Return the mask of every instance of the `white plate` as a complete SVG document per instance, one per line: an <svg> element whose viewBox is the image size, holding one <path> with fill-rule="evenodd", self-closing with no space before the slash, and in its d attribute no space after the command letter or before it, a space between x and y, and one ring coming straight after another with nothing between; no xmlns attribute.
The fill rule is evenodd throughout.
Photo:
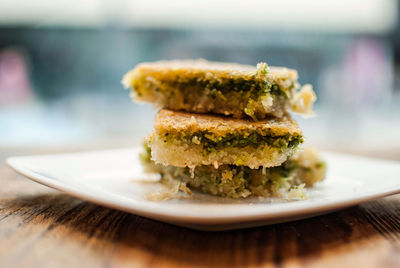
<svg viewBox="0 0 400 268"><path fill-rule="evenodd" d="M148 175L142 173L138 157L139 148L126 149L88 152L53 155L14 157L7 159L7 163L19 173L37 182L59 190L76 197L109 207L118 209L145 217L173 224L201 230L225 230L265 225L310 217L326 213L363 202L385 196L400 193L400 162L388 161L358 157L334 153L322 153L328 165L328 175L326 180L309 191L310 199L302 201L288 201L276 199L262 199L254 198L239 200L208 196L204 194L196 193L189 199L183 199L164 201L150 201L146 198L146 194L160 188L159 183L151 182Z"/></svg>

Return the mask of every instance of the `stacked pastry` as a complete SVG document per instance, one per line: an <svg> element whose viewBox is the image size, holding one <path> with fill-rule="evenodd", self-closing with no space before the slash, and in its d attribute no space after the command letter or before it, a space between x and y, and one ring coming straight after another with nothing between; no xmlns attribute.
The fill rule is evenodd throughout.
<svg viewBox="0 0 400 268"><path fill-rule="evenodd" d="M125 75L122 81L125 87L130 87L135 101L149 102L162 109L156 115L153 132L147 139L142 159L147 171L161 173L162 180L179 181L183 189L187 191L192 188L215 195L237 198L252 196L299 198L306 198L305 188L325 178L325 164L314 151L302 149L298 146L303 143L302 131L289 114L290 111L306 115L313 115L312 105L316 97L310 85L300 86L298 82L298 76L295 70L279 67L270 67L265 63L259 63L256 67L229 63L211 62L203 60L183 60L181 61L164 61L140 64Z"/></svg>

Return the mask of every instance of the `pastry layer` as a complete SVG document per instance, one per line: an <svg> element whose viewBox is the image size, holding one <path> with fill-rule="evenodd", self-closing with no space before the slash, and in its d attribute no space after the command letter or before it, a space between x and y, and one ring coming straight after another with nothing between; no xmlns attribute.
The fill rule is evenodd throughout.
<svg viewBox="0 0 400 268"><path fill-rule="evenodd" d="M211 165L195 167L195 169L158 165L153 162L150 158L150 148L142 156L143 164L148 172L160 173L163 180L169 182L174 181L181 182L190 188L197 189L203 192L215 195L234 198L244 198L249 196L280 197L292 199L303 199L307 198L306 187L311 187L317 182L322 181L325 177L326 169L326 165L312 149L301 150L278 167L253 169L243 166L227 165L223 165L216 169Z"/></svg>
<svg viewBox="0 0 400 268"><path fill-rule="evenodd" d="M125 75L122 81L125 87L132 89L134 100L153 103L157 106L174 110L180 110L197 113L212 113L230 115L236 118L250 117L256 120L265 118L269 115L281 117L290 110L306 115L313 114L312 105L316 98L311 86L306 84L302 89L297 81L298 77L296 70L280 67L270 67L265 63L260 63L256 66L206 61L201 60L185 60L163 61L148 63L141 63Z"/></svg>
<svg viewBox="0 0 400 268"><path fill-rule="evenodd" d="M216 167L230 164L249 167L255 169L262 167L268 167L277 166L286 161L288 157L294 153L298 145L303 142L303 136L296 122L288 116L282 118L266 119L256 122L213 115L197 114L178 112L162 109L156 116L154 125L155 129L148 139L148 142L152 152L152 158L157 164L170 165L178 167L195 167L201 165L212 165Z"/></svg>

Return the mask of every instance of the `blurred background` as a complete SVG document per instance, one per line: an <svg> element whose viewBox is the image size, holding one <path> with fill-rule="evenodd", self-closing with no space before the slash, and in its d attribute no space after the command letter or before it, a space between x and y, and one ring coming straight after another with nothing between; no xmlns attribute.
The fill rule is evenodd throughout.
<svg viewBox="0 0 400 268"><path fill-rule="evenodd" d="M0 0L0 148L19 148L23 151L29 148L110 148L136 145L151 130L154 113L150 105L132 104L127 90L123 90L120 81L123 74L140 62L181 58L201 58L250 64L265 61L270 65L281 65L297 69L300 76L300 82L313 84L319 98L316 104L317 117L311 120L298 119L307 137L307 142L321 148L400 160L400 25L399 20L400 0L350 0L346 1L328 0L279 1L265 0L231 1L224 0L214 1L157 0L135 1L88 0L84 1L50 0Z"/></svg>

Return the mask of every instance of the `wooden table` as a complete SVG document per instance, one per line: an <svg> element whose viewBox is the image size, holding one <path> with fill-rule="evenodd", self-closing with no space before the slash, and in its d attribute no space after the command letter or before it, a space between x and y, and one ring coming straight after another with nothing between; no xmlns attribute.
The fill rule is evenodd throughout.
<svg viewBox="0 0 400 268"><path fill-rule="evenodd" d="M4 157L17 152L0 152L0 267L187 267L198 266L237 267L241 266L262 267L400 267L400 196L389 197L320 217L270 226L235 231L208 233L181 228L92 204L63 194L19 176L4 164Z"/></svg>

